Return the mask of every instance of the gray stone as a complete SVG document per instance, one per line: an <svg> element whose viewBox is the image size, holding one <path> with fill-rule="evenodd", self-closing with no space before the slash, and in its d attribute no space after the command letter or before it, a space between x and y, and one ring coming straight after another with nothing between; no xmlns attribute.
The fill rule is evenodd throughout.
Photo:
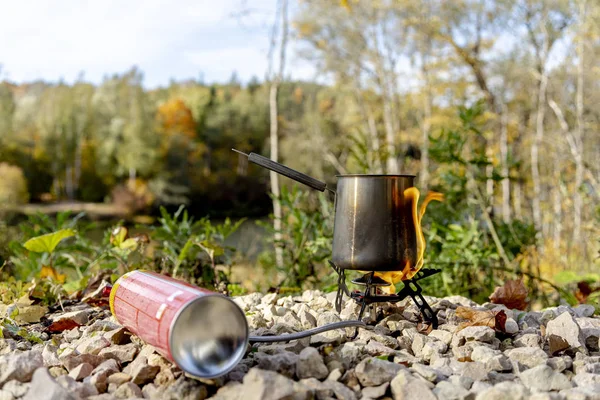
<svg viewBox="0 0 600 400"><path fill-rule="evenodd" d="M58 384L50 375L47 369L42 367L35 370L32 377L31 386L29 390L23 399L24 400L75 400L74 396Z"/></svg>
<svg viewBox="0 0 600 400"><path fill-rule="evenodd" d="M60 356L61 361L66 369L70 371L79 365L83 363L87 363L92 365L92 366L96 367L101 364L105 359L97 355L87 354L76 354L72 353L65 357Z"/></svg>
<svg viewBox="0 0 600 400"><path fill-rule="evenodd" d="M367 353L368 355L373 356L392 356L398 353L398 351L386 346L378 341L371 340L364 348L363 351Z"/></svg>
<svg viewBox="0 0 600 400"><path fill-rule="evenodd" d="M469 326L455 333L453 340L453 345L454 347L454 342L458 337L458 340L462 339L466 341L475 341L482 342L491 343L495 337L495 331L489 327L485 326Z"/></svg>
<svg viewBox="0 0 600 400"><path fill-rule="evenodd" d="M296 374L300 380L301 379L309 378L313 377L317 379L323 379L328 376L329 372L318 350L312 347L308 347L300 352L296 364Z"/></svg>
<svg viewBox="0 0 600 400"><path fill-rule="evenodd" d="M345 369L348 369L356 364L359 360L363 346L357 344L353 342L348 342L343 344L336 349L336 352L343 364Z"/></svg>
<svg viewBox="0 0 600 400"><path fill-rule="evenodd" d="M86 398L90 396L97 395L99 392L97 388L93 385L88 383L80 382L76 382L74 379L67 375L64 375L56 378L56 382L66 390L73 395L78 398Z"/></svg>
<svg viewBox="0 0 600 400"><path fill-rule="evenodd" d="M359 330L359 335L357 338L358 341L370 342L371 341L376 341L388 347L396 350L399 346L398 342L395 338L377 333L372 331L366 330Z"/></svg>
<svg viewBox="0 0 600 400"><path fill-rule="evenodd" d="M243 383L238 392L243 394L243 399L252 400L277 400L286 398L295 399L308 399L312 397L312 391L302 384L295 382L282 375L272 371L263 370L258 368L252 368L244 378Z"/></svg>
<svg viewBox="0 0 600 400"><path fill-rule="evenodd" d="M518 383L514 382L503 382L483 390L478 393L475 400L503 400L507 399L516 400L525 400L528 396L529 392L524 386Z"/></svg>
<svg viewBox="0 0 600 400"><path fill-rule="evenodd" d="M147 357L138 355L133 362L123 369L123 373L124 372L128 374L132 377L132 382L138 385L142 385L151 381L154 379L160 370L160 366L152 366L147 363ZM108 361L114 361L113 359Z"/></svg>
<svg viewBox="0 0 600 400"><path fill-rule="evenodd" d="M516 334L519 330L518 324L517 323L514 319L510 318L508 318L505 323L505 332L509 334Z"/></svg>
<svg viewBox="0 0 600 400"><path fill-rule="evenodd" d="M526 368L531 368L541 364L545 364L548 356L542 349L535 347L523 347L506 351L505 353L511 361L515 362L522 366Z"/></svg>
<svg viewBox="0 0 600 400"><path fill-rule="evenodd" d="M477 361L485 363L493 357L501 354L500 350L496 350L486 346L478 346L473 348L471 355L471 359L474 361Z"/></svg>
<svg viewBox="0 0 600 400"><path fill-rule="evenodd" d="M489 382L481 381L475 381L472 386L471 388L471 392L474 393L478 394L487 390L493 387Z"/></svg>
<svg viewBox="0 0 600 400"><path fill-rule="evenodd" d="M169 386L159 388L159 392L160 396L156 399L165 400L205 400L208 396L208 391L206 386L195 380L191 379L186 379L182 376ZM241 391L242 399L245 399L244 392ZM145 387L150 385L145 385Z"/></svg>
<svg viewBox="0 0 600 400"><path fill-rule="evenodd" d="M95 336L83 339L80 344L76 347L76 351L81 354L89 354L98 355L101 350L111 345L111 342L102 336Z"/></svg>
<svg viewBox="0 0 600 400"><path fill-rule="evenodd" d="M383 384L392 380L400 370L404 369L404 367L398 364L392 362L381 360L377 358L367 358L359 363L355 369L356 376L363 387L370 386L378 386Z"/></svg>
<svg viewBox="0 0 600 400"><path fill-rule="evenodd" d="M346 338L345 330L341 329L336 329L328 331L322 333L311 336L311 345L325 344L334 343L339 343L343 342ZM332 311L327 311L322 313L318 314L317 319L317 325L318 327L326 325L332 323L341 321L340 316L336 313Z"/></svg>
<svg viewBox="0 0 600 400"><path fill-rule="evenodd" d="M585 352L586 352L585 342L585 338L583 335L579 326L571 314L567 312L564 312L554 319L548 322L546 329L546 337L552 335L556 335L566 340L571 348Z"/></svg>
<svg viewBox="0 0 600 400"><path fill-rule="evenodd" d="M572 386L568 378L564 375L555 371L547 365L539 365L522 372L519 376L522 382L526 387L540 391L546 391L567 389L572 387Z"/></svg>
<svg viewBox="0 0 600 400"><path fill-rule="evenodd" d="M14 379L21 382L29 381L36 370L43 366L43 358L41 352L31 350L25 352L9 354L0 356L0 389L5 382Z"/></svg>
<svg viewBox="0 0 600 400"><path fill-rule="evenodd" d="M440 381L433 390L433 392L439 399L450 400L464 400L474 398L474 395L469 393L469 391L460 385L456 385L448 381Z"/></svg>
<svg viewBox="0 0 600 400"><path fill-rule="evenodd" d="M13 339L6 339L0 338L0 356L5 354L9 354L12 353L17 350L17 345L18 343Z"/></svg>
<svg viewBox="0 0 600 400"><path fill-rule="evenodd" d="M44 366L48 367L48 368L62 365L61 361L59 360L57 352L58 348L49 343L44 346L42 353L43 362Z"/></svg>
<svg viewBox="0 0 600 400"><path fill-rule="evenodd" d="M595 311L595 307L591 305L587 304L583 304L576 306L573 310L576 316L579 317L592 317Z"/></svg>
<svg viewBox="0 0 600 400"><path fill-rule="evenodd" d="M111 330L103 334L103 337L108 340L111 344L122 345L130 343L131 339L131 334L127 329L123 327L119 327L119 328Z"/></svg>
<svg viewBox="0 0 600 400"><path fill-rule="evenodd" d="M120 385L113 394L118 399L127 399L135 397L143 397L142 392L138 385L131 382L127 382Z"/></svg>
<svg viewBox="0 0 600 400"><path fill-rule="evenodd" d="M289 378L293 378L296 372L296 367L299 357L297 354L287 351L277 353L275 354L269 355L260 352L255 354L255 358L259 369L277 372Z"/></svg>
<svg viewBox="0 0 600 400"><path fill-rule="evenodd" d="M600 400L600 394L599 396L600 391L595 388L588 388L576 387L574 388L568 389L560 391L559 393L564 396L564 399L569 400Z"/></svg>
<svg viewBox="0 0 600 400"><path fill-rule="evenodd" d="M389 386L389 382L387 382L379 386L371 387L366 387L362 390L361 395L361 399L364 400L374 399L378 399L384 396Z"/></svg>
<svg viewBox="0 0 600 400"><path fill-rule="evenodd" d="M125 373L119 372L113 374L108 377L107 382L110 384L115 384L120 385L124 383L128 382L131 380L131 376Z"/></svg>
<svg viewBox="0 0 600 400"><path fill-rule="evenodd" d="M53 323L59 322L66 321L70 320L80 325L85 325L88 323L89 315L94 311L91 309L83 309L85 310L80 310L64 313L52 318Z"/></svg>
<svg viewBox="0 0 600 400"><path fill-rule="evenodd" d="M124 345L114 345L101 349L98 355L106 359L113 359L121 363L127 363L133 361L138 351L137 345L131 343Z"/></svg>
<svg viewBox="0 0 600 400"><path fill-rule="evenodd" d="M329 374L326 379L329 380L339 381L343 374L342 370L339 368L335 368L337 369L333 369Z"/></svg>
<svg viewBox="0 0 600 400"><path fill-rule="evenodd" d="M391 382L391 389L394 400L407 400L411 399L428 400L437 400L436 396L424 381L414 378L408 371L404 370L398 373Z"/></svg>
<svg viewBox="0 0 600 400"><path fill-rule="evenodd" d="M416 364L412 364L412 369L419 375L428 381L433 382L437 382L439 378L439 375L437 371L430 367L419 363L414 363Z"/></svg>
<svg viewBox="0 0 600 400"><path fill-rule="evenodd" d="M424 345L421 352L421 356L424 360L428 362L432 359L438 357L443 354L447 351L448 347L444 342L437 340L428 340Z"/></svg>
<svg viewBox="0 0 600 400"><path fill-rule="evenodd" d="M542 339L540 335L536 334L523 334L514 340L513 343L515 347L541 347L541 345Z"/></svg>
<svg viewBox="0 0 600 400"><path fill-rule="evenodd" d="M25 395L30 388L31 384L27 383L20 382L16 380L11 380L6 382L2 388L2 390L11 394L14 398L19 398Z"/></svg>
<svg viewBox="0 0 600 400"><path fill-rule="evenodd" d="M425 345L429 340L434 340L422 334L416 333L414 333L412 339L412 347L411 347L413 354L417 357L421 357L423 348Z"/></svg>
<svg viewBox="0 0 600 400"><path fill-rule="evenodd" d="M435 338L439 340L449 346L452 340L452 333L448 332L448 331L436 329L429 333L429 337Z"/></svg>
<svg viewBox="0 0 600 400"><path fill-rule="evenodd" d="M488 379L488 373L485 367L485 364L478 362L467 362L463 364L462 362L463 366L461 374L466 377L473 379L473 381L483 381Z"/></svg>
<svg viewBox="0 0 600 400"><path fill-rule="evenodd" d="M562 372L566 370L571 368L573 364L573 361L571 357L567 356L563 356L561 357L557 357L549 358L546 362L549 366L558 372Z"/></svg>
<svg viewBox="0 0 600 400"><path fill-rule="evenodd" d="M76 340L80 338L81 336L81 332L78 326L72 329L64 332L63 331L63 336L67 341L71 342Z"/></svg>
<svg viewBox="0 0 600 400"><path fill-rule="evenodd" d="M309 378L307 379L303 379L299 381L300 384L306 387L310 390L313 391L317 399L328 398L333 398L334 394L333 390L315 378Z"/></svg>
<svg viewBox="0 0 600 400"><path fill-rule="evenodd" d="M330 380L323 381L323 383L326 388L330 389L334 392L335 396L338 400L356 400L357 398L356 393L343 384L339 382Z"/></svg>
<svg viewBox="0 0 600 400"><path fill-rule="evenodd" d="M69 376L78 381L82 380L86 377L90 375L94 369L94 368L91 364L87 363L84 363L80 364L69 372Z"/></svg>
<svg viewBox="0 0 600 400"><path fill-rule="evenodd" d="M543 392L539 393L535 393L529 396L527 400L564 400L564 396L558 393L552 392Z"/></svg>
<svg viewBox="0 0 600 400"><path fill-rule="evenodd" d="M460 386L468 390L471 389L472 386L474 382L472 378L459 375L453 375L448 378L449 382L455 385Z"/></svg>

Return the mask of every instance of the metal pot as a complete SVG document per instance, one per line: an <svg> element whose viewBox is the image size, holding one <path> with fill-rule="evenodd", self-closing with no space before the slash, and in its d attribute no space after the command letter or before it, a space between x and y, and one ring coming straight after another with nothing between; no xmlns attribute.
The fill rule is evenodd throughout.
<svg viewBox="0 0 600 400"><path fill-rule="evenodd" d="M414 186L414 175L337 175L337 191L330 189L325 183L255 153L246 154L233 149L234 151L247 156L249 161L292 179L322 192L327 189L335 194L335 213L333 247L331 261L340 269L368 271L393 271L402 270L408 263L415 267L417 255L417 244L415 226L413 215L413 198L406 198L404 194L406 189Z"/></svg>

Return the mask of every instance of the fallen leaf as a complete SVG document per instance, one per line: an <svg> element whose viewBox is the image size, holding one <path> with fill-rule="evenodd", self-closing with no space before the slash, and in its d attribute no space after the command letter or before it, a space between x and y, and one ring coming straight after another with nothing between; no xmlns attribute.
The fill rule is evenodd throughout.
<svg viewBox="0 0 600 400"><path fill-rule="evenodd" d="M460 318L468 320L468 322L463 322L459 324L459 331L469 326L487 326L499 332L505 332L505 323L507 319L506 313L502 310L497 312L476 310L468 307L460 306L456 309L456 316Z"/></svg>
<svg viewBox="0 0 600 400"><path fill-rule="evenodd" d="M464 328L468 326L487 326L495 329L496 324L495 320L496 314L492 311L484 311L476 310L468 307L460 306L456 310L456 316L469 321L470 322L464 322L459 325L459 330Z"/></svg>
<svg viewBox="0 0 600 400"><path fill-rule="evenodd" d="M501 310L495 314L495 329L498 331L502 332L506 332L505 324L507 319L507 316L504 310Z"/></svg>
<svg viewBox="0 0 600 400"><path fill-rule="evenodd" d="M48 307L44 306L36 305L25 305L17 304L18 311L18 315L13 319L18 323L22 324L35 323L39 322L41 318L48 312Z"/></svg>
<svg viewBox="0 0 600 400"><path fill-rule="evenodd" d="M560 336L552 334L548 337L550 353L554 356L562 351L567 349L570 347L568 342Z"/></svg>
<svg viewBox="0 0 600 400"><path fill-rule="evenodd" d="M46 331L50 333L59 333L64 331L73 329L82 325L80 324L75 321L71 319L63 319L58 321L54 322L46 328Z"/></svg>
<svg viewBox="0 0 600 400"><path fill-rule="evenodd" d="M110 292L112 288L111 284L105 281L103 281L97 289L84 297L81 301L90 305L98 307L109 307L109 300Z"/></svg>
<svg viewBox="0 0 600 400"><path fill-rule="evenodd" d="M418 332L424 334L428 335L433 330L433 326L434 325L430 324L419 322L416 328Z"/></svg>
<svg viewBox="0 0 600 400"><path fill-rule="evenodd" d="M494 292L490 296L489 298L492 303L505 305L508 309L516 309L523 310L527 307L528 303L526 300L528 293L528 291L523 282L524 281L520 280L509 280L505 282L503 286L495 288Z"/></svg>
<svg viewBox="0 0 600 400"><path fill-rule="evenodd" d="M45 278L49 278L54 281L60 283L64 283L66 280L66 275L64 274L60 274L51 266L47 265L43 265L40 273L40 277L43 279Z"/></svg>

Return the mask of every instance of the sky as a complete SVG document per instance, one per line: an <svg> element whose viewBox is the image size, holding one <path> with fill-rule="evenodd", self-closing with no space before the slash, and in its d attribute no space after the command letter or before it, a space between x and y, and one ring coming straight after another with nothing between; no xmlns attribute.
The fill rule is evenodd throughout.
<svg viewBox="0 0 600 400"><path fill-rule="evenodd" d="M234 71L242 82L246 82L253 76L263 79L268 66L269 31L275 17L276 0L136 0L116 1L64 0L51 2L46 0L15 1L1 0L0 8L0 80L6 79L16 83L29 82L37 80L75 82L82 72L85 81L99 83L107 75L124 72L135 65L144 73L144 85L149 88L168 85L171 80L202 79L208 83L229 81ZM295 56L295 49L291 48L285 74L297 79L312 79L315 72L311 65Z"/></svg>

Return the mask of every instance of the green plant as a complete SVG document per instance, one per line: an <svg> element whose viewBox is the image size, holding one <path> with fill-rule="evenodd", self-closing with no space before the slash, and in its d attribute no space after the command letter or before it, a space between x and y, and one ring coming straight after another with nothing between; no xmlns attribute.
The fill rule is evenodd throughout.
<svg viewBox="0 0 600 400"><path fill-rule="evenodd" d="M291 191L283 186L278 200L281 204L283 213L281 235L282 239L278 241L269 238L269 245L283 248L284 262L282 266L277 266L274 257L274 253L271 249L264 252L259 256L259 261L267 274L277 273L283 278L274 285L279 289L283 286L304 287L308 285L327 284L331 283L329 278L330 274L323 274L324 271L330 272L329 266L324 266L323 262L331 255L331 246L333 235L333 203L323 194L318 194L318 205L312 209L309 204L309 196L314 193L299 190L295 185ZM271 224L259 223L271 234L275 233Z"/></svg>
<svg viewBox="0 0 600 400"><path fill-rule="evenodd" d="M427 237L426 266L441 268L442 273L423 282L426 290L444 295L460 294L478 301L486 301L493 288L512 275L528 274L530 281L542 282L535 271L522 271L518 260L535 242L535 230L532 224L516 220L507 223L497 220L492 213L489 199L484 194L488 180L497 181L503 179L485 153L486 134L483 102L478 102L470 107L460 107L458 114L460 125L455 129L442 129L437 137L431 137L430 155L439 167L436 173L438 179L434 181L433 190L445 194L445 202L432 209L428 218L429 226L424 229ZM541 299L545 296L533 282L529 289Z"/></svg>
<svg viewBox="0 0 600 400"><path fill-rule="evenodd" d="M232 256L236 249L225 245L225 240L239 228L245 219L240 220L234 223L228 218L221 224L212 224L207 217L195 221L188 213L184 206L180 206L172 216L161 206L161 218L157 221L161 224L152 231L152 238L158 241L158 250L161 270L174 276L186 279L202 286L215 287L222 291L227 291L231 276Z"/></svg>

